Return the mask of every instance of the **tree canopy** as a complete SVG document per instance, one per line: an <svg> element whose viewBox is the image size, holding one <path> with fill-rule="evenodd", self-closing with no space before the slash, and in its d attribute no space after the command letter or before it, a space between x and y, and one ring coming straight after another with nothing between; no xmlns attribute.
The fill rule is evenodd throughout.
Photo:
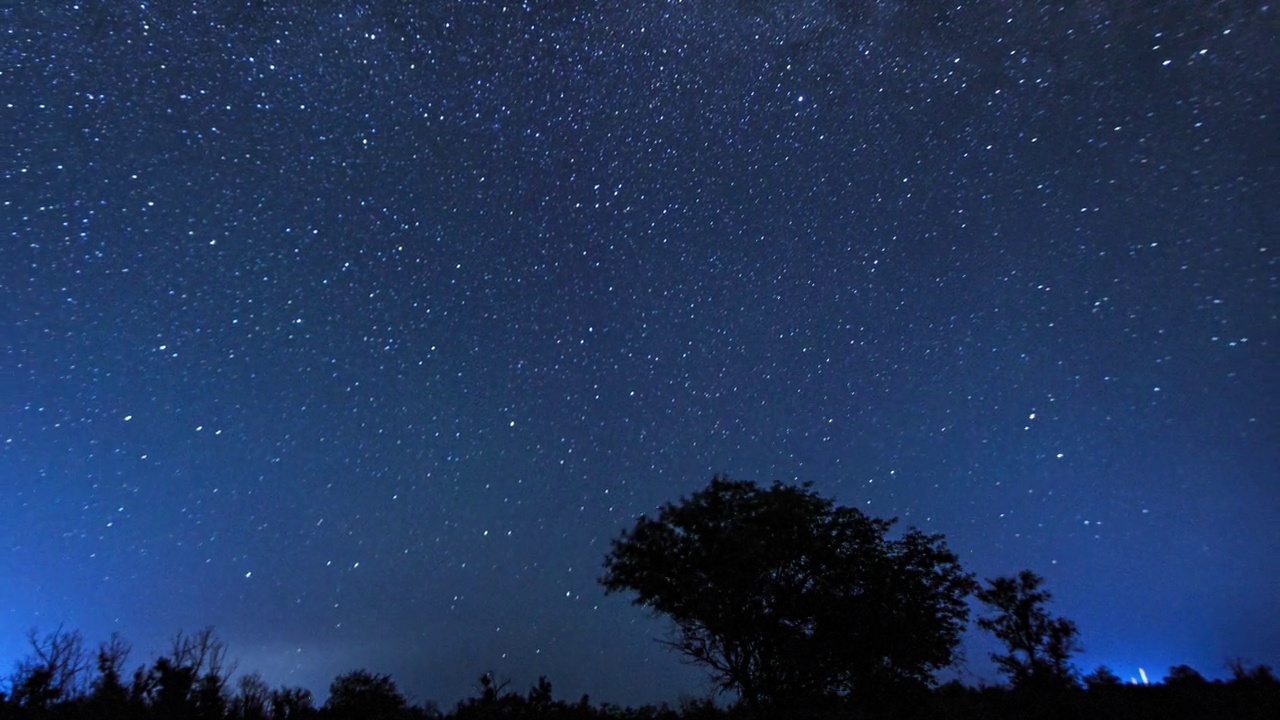
<svg viewBox="0 0 1280 720"><path fill-rule="evenodd" d="M990 631L1005 644L1007 653L991 653L991 658L1008 677L1015 688L1058 689L1077 685L1076 672L1070 662L1071 655L1080 650L1077 627L1073 621L1051 615L1045 606L1051 597L1049 591L1041 589L1043 578L1030 570L1023 570L1015 577L999 577L987 580L987 586L977 592L978 599L992 610L993 614L979 618L977 622L980 628Z"/></svg>
<svg viewBox="0 0 1280 720"><path fill-rule="evenodd" d="M873 518L816 494L809 485L774 484L768 487L716 476L704 490L660 508L655 518L643 516L612 543L601 582L609 592L631 591L635 602L671 619L676 627L669 644L693 662L708 667L721 688L738 692L747 703L762 705L859 694L904 683L931 683L935 672L950 663L969 614L964 598L975 586L941 536L910 529L894 540L888 534L895 521Z"/></svg>
<svg viewBox="0 0 1280 720"><path fill-rule="evenodd" d="M390 720L401 716L407 702L389 675L377 675L364 670L356 670L337 677L330 686L330 696L324 706L330 717L340 720Z"/></svg>

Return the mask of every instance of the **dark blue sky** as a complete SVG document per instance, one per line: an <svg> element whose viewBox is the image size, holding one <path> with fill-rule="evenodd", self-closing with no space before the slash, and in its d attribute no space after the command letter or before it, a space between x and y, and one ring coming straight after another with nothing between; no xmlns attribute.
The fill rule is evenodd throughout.
<svg viewBox="0 0 1280 720"><path fill-rule="evenodd" d="M706 691L700 675L654 643L666 626L596 586L608 542L639 515L704 485L715 471L743 479L806 481L843 503L945 535L969 568L983 577L1030 568L1047 576L1057 611L1079 622L1085 670L1106 662L1124 678L1186 662L1213 676L1229 656L1280 663L1280 407L1277 347L1277 11L1259 2L955 2L730 2L275 2L20 3L6 11L0 452L0 663L18 659L27 628L79 627L94 642L119 629L143 661L177 630L213 625L245 668L325 694L329 678L358 666L392 674L414 698L454 702L488 669L522 687L545 673L560 693L633 704ZM993 679L984 640L974 639L962 677Z"/></svg>

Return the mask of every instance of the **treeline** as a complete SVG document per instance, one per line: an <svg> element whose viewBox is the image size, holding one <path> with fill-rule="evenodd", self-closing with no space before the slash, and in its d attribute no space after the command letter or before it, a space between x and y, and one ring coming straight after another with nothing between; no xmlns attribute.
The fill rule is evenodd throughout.
<svg viewBox="0 0 1280 720"><path fill-rule="evenodd" d="M1076 623L1051 613L1044 578L1029 570L981 581L965 570L942 536L913 529L891 535L894 521L874 518L815 493L809 484L761 486L716 475L705 489L643 517L613 540L600 582L608 592L629 593L634 603L670 620L672 633L663 644L708 671L711 682L735 703L725 708L709 700L635 709L556 700L545 677L523 694L486 674L477 694L448 711L409 703L389 676L357 670L335 678L322 705L303 687L272 688L256 673L238 675L212 630L177 635L165 654L129 672L129 645L116 635L90 653L78 631L29 634L30 649L0 693L0 718L129 720L419 720L424 718L602 720L804 720L1106 718L1280 718L1280 685L1269 667L1233 663L1229 682L1209 682L1188 666L1173 667L1164 683L1153 686L1125 685L1106 667L1082 677L1070 660L1081 648ZM990 655L1009 685L973 688L954 683L937 686L937 674L955 663L961 636L969 624L971 595L983 608L976 625L999 640L1001 650Z"/></svg>
<svg viewBox="0 0 1280 720"><path fill-rule="evenodd" d="M478 693L444 712L434 704L411 704L390 676L356 670L336 677L321 703L302 687L270 687L257 672L236 674L236 664L228 660L226 645L209 629L175 636L167 653L126 673L131 647L117 635L90 651L79 632L59 629L47 635L29 634L30 654L18 662L0 694L0 718L7 720L521 720L873 720L896 718L907 720L1011 720L1015 718L1180 719L1239 718L1244 720L1280 717L1280 683L1268 666L1231 662L1231 680L1211 682L1189 666L1172 667L1163 682L1152 685L1125 684L1111 671L1102 666L1072 686L1032 689L997 686L969 687L953 681L936 688L919 687L865 693L856 704L840 699L790 707L753 708L744 703L724 706L707 699L685 699L674 707L665 705L624 708L608 704L593 704L586 695L573 702L554 698L552 685L545 677L525 692L517 692L488 674L480 678Z"/></svg>

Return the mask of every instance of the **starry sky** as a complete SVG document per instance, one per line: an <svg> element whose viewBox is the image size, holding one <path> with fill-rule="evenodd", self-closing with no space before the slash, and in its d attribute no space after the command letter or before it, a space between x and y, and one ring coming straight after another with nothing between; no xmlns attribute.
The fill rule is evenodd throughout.
<svg viewBox="0 0 1280 720"><path fill-rule="evenodd" d="M718 471L739 479L805 481L842 503L944 535L969 569L984 577L1030 568L1046 576L1055 610L1080 624L1085 671L1105 662L1124 678L1186 662L1214 677L1230 656L1280 664L1280 425L1277 11L1269 2L776 0L500 1L48 0L5 7L3 244L0 248L0 665L20 657L26 629L79 628L92 643L120 630L143 663L178 630L213 625L244 669L324 695L334 674L361 667L392 674L413 700L457 701L490 669L519 689L547 674L560 694L635 705L707 692L703 676L655 643L668 626L597 586L608 542L639 515L700 488ZM993 680L987 639L973 635L959 677Z"/></svg>

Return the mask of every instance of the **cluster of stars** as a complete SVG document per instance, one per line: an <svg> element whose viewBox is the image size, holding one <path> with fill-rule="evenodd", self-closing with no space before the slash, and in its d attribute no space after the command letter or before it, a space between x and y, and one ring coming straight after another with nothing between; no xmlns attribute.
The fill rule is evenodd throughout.
<svg viewBox="0 0 1280 720"><path fill-rule="evenodd" d="M23 630L34 613L147 642L181 627L218 626L234 645L284 648L297 681L321 688L350 662L374 663L422 696L449 697L497 658L516 676L574 671L591 696L640 703L697 680L648 641L661 627L594 584L607 541L639 515L700 486L716 471L757 480L811 481L841 502L943 533L976 572L1045 571L1063 608L1092 633L1161 645L1115 607L1142 605L1148 618L1184 612L1164 585L1181 577L1224 595L1259 591L1269 580L1217 577L1178 564L1179 552L1266 558L1234 535L1258 537L1273 499L1275 413L1265 405L1276 290L1268 107L1269 8L1236 11L1179 1L1153 9L1025 3L928 7L820 2L766 4L643 2L572 8L554 3L392 3L393 9L310 3L196 7L64 5L17 11L12 82L10 233L0 283L11 310L3 347L14 400L0 427L0 476L13 479L4 567L40 568L30 597L1 608ZM1139 596L1098 600L1119 576L1149 580ZM1127 560L1133 545L1169 547L1145 566Z"/></svg>

